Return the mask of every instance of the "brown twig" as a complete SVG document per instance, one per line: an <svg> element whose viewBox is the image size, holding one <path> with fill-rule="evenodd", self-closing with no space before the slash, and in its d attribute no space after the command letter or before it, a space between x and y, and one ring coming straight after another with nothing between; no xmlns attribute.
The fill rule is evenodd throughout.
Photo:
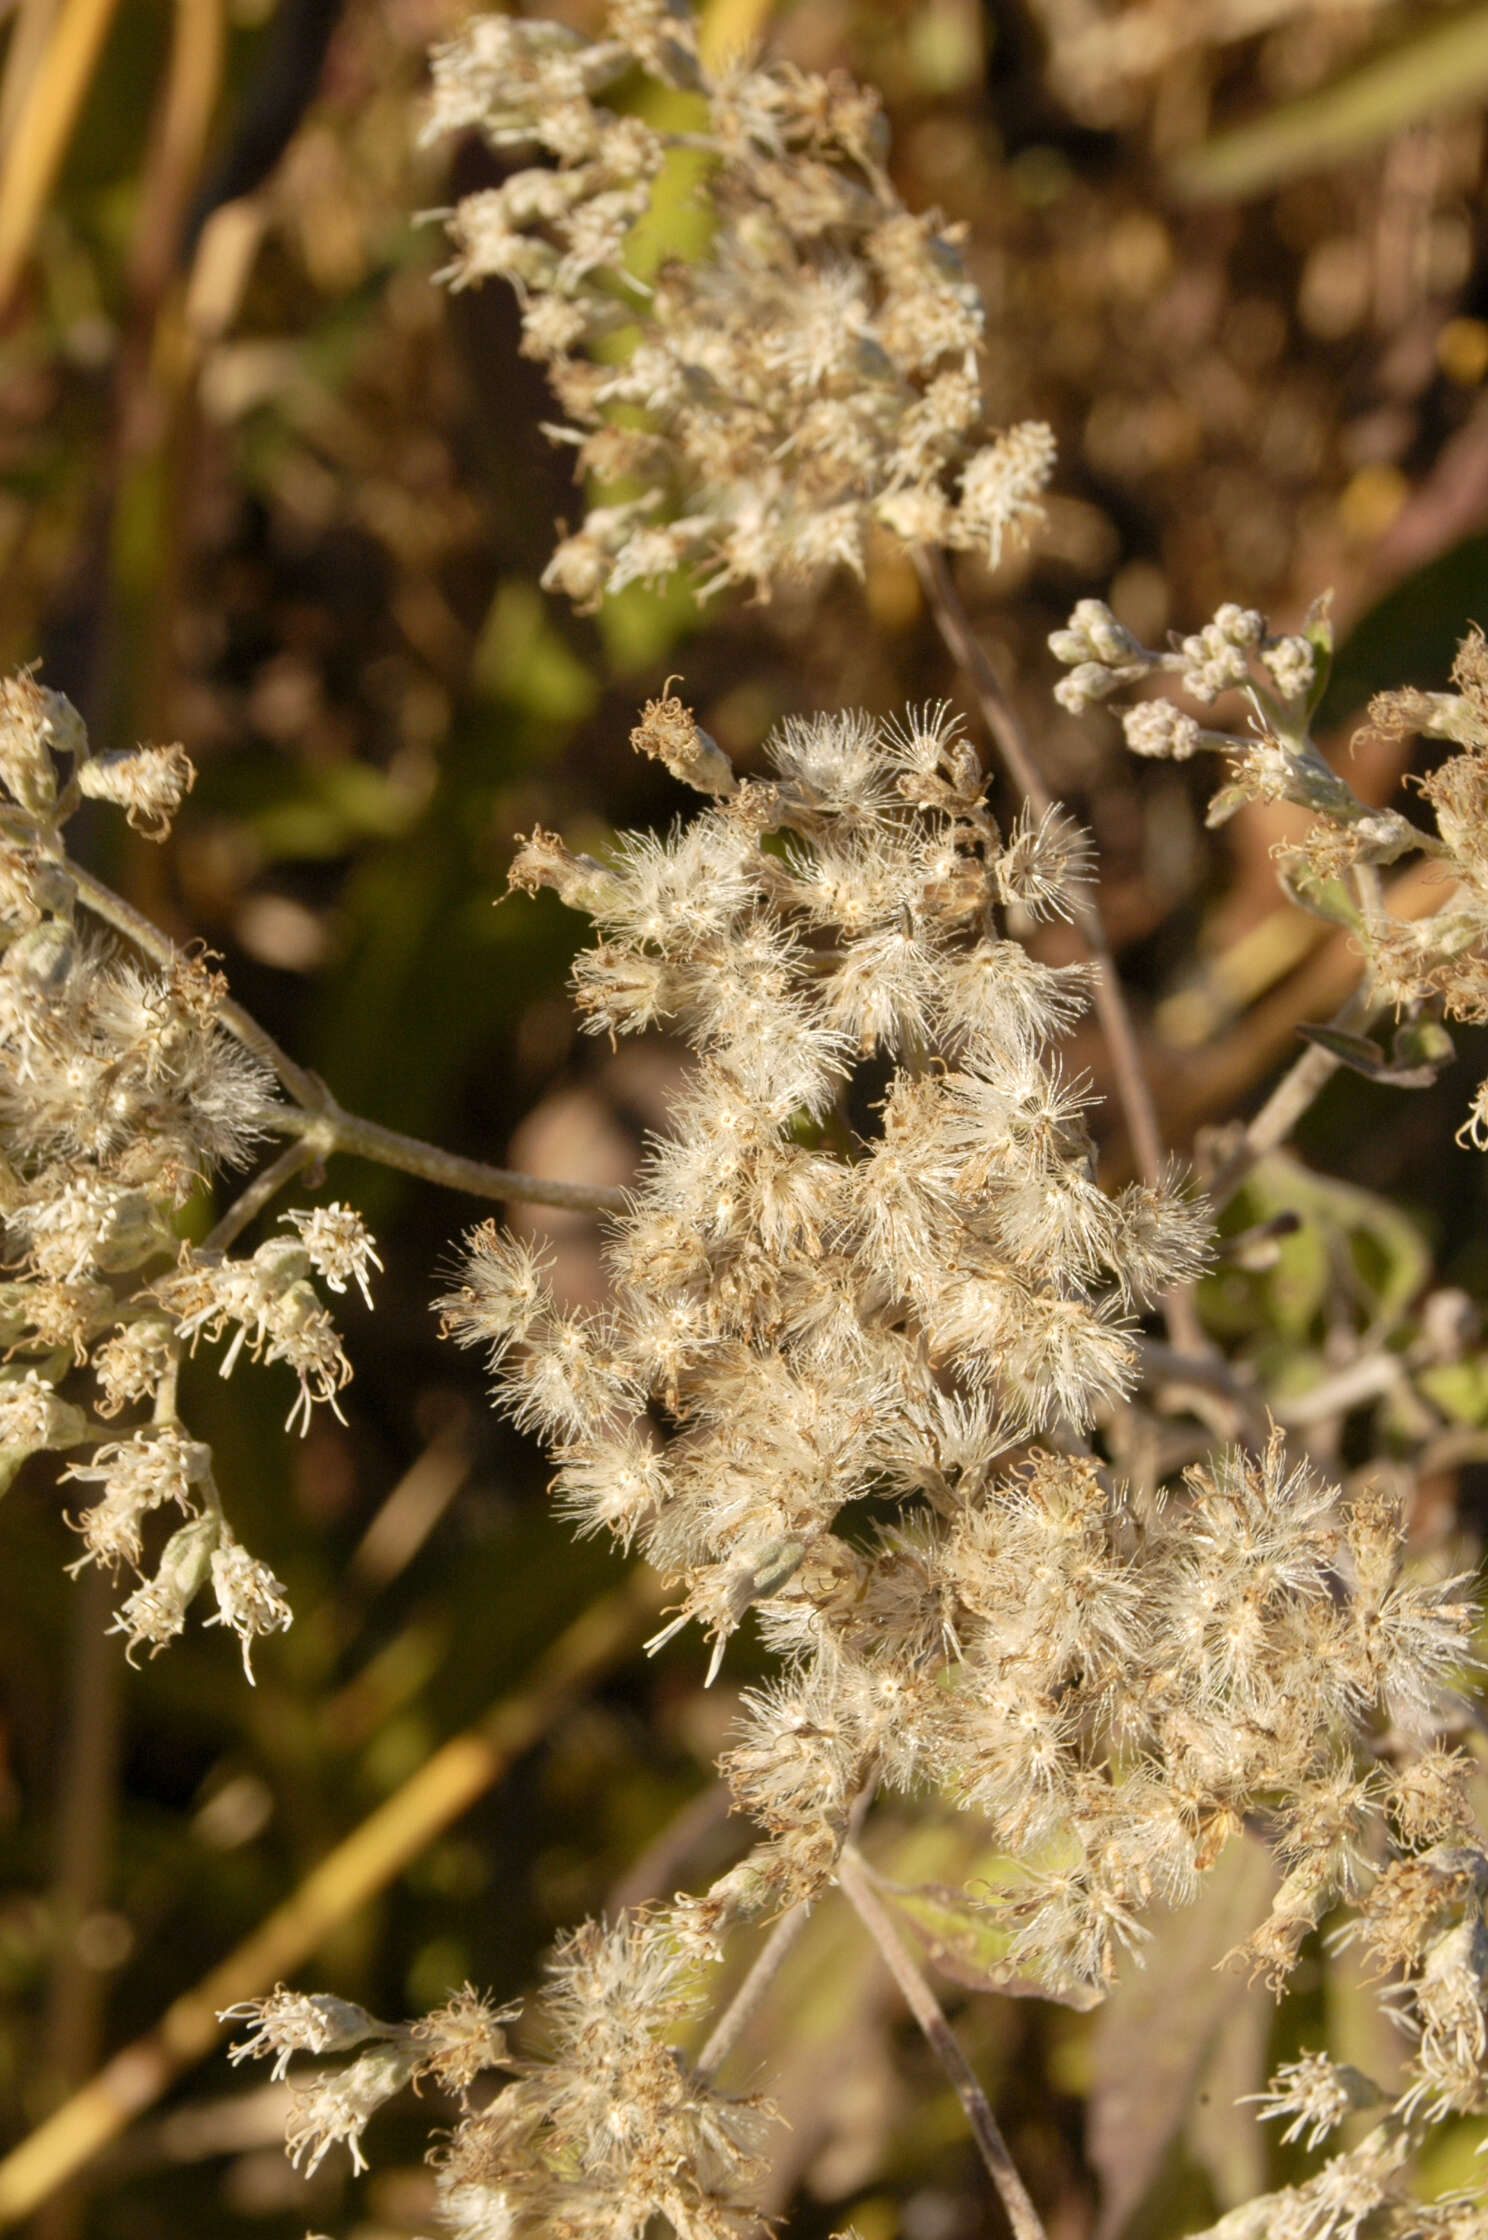
<svg viewBox="0 0 1488 2240"><path fill-rule="evenodd" d="M743 2034L810 1918L811 1900L803 1900L780 1916L746 1975L723 2010L694 2066L699 2078L708 2079L717 2071ZM860 1832L879 1785L876 1771L856 1796L846 1820L846 1841L851 1846Z"/></svg>
<svg viewBox="0 0 1488 2240"><path fill-rule="evenodd" d="M915 551L916 569L943 642L968 679L988 732L1021 794L1035 811L1044 815L1054 804L1020 722L973 627L943 553L930 547ZM1106 1044L1134 1162L1147 1183L1156 1183L1164 1168L1164 1148L1155 1103L1111 947L1097 905L1078 893L1071 901L1074 922L1097 968L1093 999ZM1164 1304L1164 1316L1174 1345L1193 1354L1207 1345L1190 1294L1178 1290Z"/></svg>
<svg viewBox="0 0 1488 2240"><path fill-rule="evenodd" d="M1046 2231L1015 2165L989 2103L929 1984L924 1978L881 1901L869 1869L854 1845L847 1845L838 1862L838 1883L874 1941L927 2041L959 2097L981 2156L1001 2199L1016 2240L1047 2240Z"/></svg>
<svg viewBox="0 0 1488 2240"><path fill-rule="evenodd" d="M698 2080L709 2081L725 2061L749 2025L777 1975L808 1923L811 1910L809 1901L801 1901L778 1918L758 1954L712 2030L693 2068Z"/></svg>
<svg viewBox="0 0 1488 2240"><path fill-rule="evenodd" d="M265 1124L282 1132L299 1134L324 1153L337 1152L352 1154L474 1196L504 1202L520 1201L579 1211L621 1212L629 1201L621 1188L547 1179L509 1170L455 1154L343 1110L327 1096L319 1108L307 1112L288 1106L271 1106L262 1116Z"/></svg>

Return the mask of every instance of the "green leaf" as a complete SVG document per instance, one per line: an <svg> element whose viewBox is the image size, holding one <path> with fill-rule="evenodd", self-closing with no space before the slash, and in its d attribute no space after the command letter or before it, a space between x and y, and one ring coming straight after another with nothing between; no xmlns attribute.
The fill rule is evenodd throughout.
<svg viewBox="0 0 1488 2240"><path fill-rule="evenodd" d="M1283 1213L1298 1216L1298 1228L1278 1239L1274 1266L1260 1271L1224 1266L1201 1287L1201 1305L1206 1324L1220 1335L1282 1338L1295 1345L1307 1338L1333 1281L1338 1255L1346 1251L1378 1334L1391 1329L1429 1279L1432 1259L1412 1217L1395 1204L1355 1185L1312 1172L1282 1153L1266 1158L1251 1175L1234 1209L1238 1229L1264 1225Z"/></svg>
<svg viewBox="0 0 1488 2240"><path fill-rule="evenodd" d="M1343 1065L1373 1082L1408 1089L1431 1087L1443 1065L1453 1055L1449 1038L1446 1053L1415 1058L1388 1056L1375 1041L1325 1025L1303 1024L1297 1030L1302 1038L1324 1049Z"/></svg>
<svg viewBox="0 0 1488 2240"><path fill-rule="evenodd" d="M1456 1363L1435 1365L1421 1372L1416 1379L1419 1390L1455 1424L1475 1428L1488 1424L1488 1355L1479 1354Z"/></svg>
<svg viewBox="0 0 1488 2240"><path fill-rule="evenodd" d="M1488 609L1488 535L1473 534L1419 568L1358 618L1338 652L1318 720L1321 726L1332 730L1357 713L1374 694L1409 684L1430 688L1445 686L1458 645L1472 618Z"/></svg>
<svg viewBox="0 0 1488 2240"><path fill-rule="evenodd" d="M1314 679L1308 694L1304 714L1308 728L1326 694L1332 671L1335 643L1331 614L1333 591L1329 589L1318 596L1310 605L1302 630L1314 653Z"/></svg>

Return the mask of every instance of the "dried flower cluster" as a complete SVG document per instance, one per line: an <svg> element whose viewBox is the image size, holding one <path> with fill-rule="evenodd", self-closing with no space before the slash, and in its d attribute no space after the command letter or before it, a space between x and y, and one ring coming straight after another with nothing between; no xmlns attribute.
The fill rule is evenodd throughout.
<svg viewBox="0 0 1488 2240"><path fill-rule="evenodd" d="M1461 644L1448 693L1406 690L1378 695L1361 736L1397 739L1414 735L1447 741L1457 749L1417 783L1436 816L1433 834L1392 808L1369 806L1322 755L1309 730L1327 681L1331 639L1322 602L1302 633L1272 637L1261 615L1229 605L1171 653L1144 649L1100 600L1084 600L1049 644L1068 671L1055 693L1074 712L1153 676L1172 676L1191 699L1206 707L1228 692L1244 696L1252 717L1248 735L1210 728L1166 697L1141 699L1121 712L1127 746L1142 756L1184 760L1203 747L1232 757L1231 777L1212 802L1208 821L1217 825L1247 801L1289 801L1307 809L1318 819L1301 845L1276 850L1281 885L1299 907L1348 930L1366 962L1365 983L1344 1021L1310 1032L1337 1060L1375 1080L1407 1087L1427 1086L1454 1053L1442 1019L1477 1025L1488 1021L1488 647L1476 630ZM1427 915L1392 914L1378 874L1414 855L1440 866L1440 901ZM1487 1079L1475 1095L1462 1138L1488 1149ZM1387 1009L1395 1014L1397 1030L1388 1049L1360 1030Z"/></svg>
<svg viewBox="0 0 1488 2240"><path fill-rule="evenodd" d="M443 2226L462 2240L759 2240L764 2104L717 2089L726 2027L686 2054L726 1931L842 1890L872 1927L855 1832L881 1789L974 1815L1002 1862L995 1887L939 1896L972 1923L1005 1981L1087 2007L1246 1828L1281 1869L1268 1914L1229 1958L1280 1991L1316 1931L1362 1949L1410 2046L1402 2083L1306 2051L1278 2069L1260 2111L1311 2152L1372 2110L1314 2177L1232 2211L1209 2240L1484 2240L1484 2193L1413 2202L1409 2166L1445 2118L1488 2113L1488 1852L1451 1733L1478 1621L1463 1578L1418 1578L1405 1567L1408 1471L1326 1471L1271 1426L1236 1365L1145 1342L1139 1321L1209 1266L1211 1213L1177 1170L1113 1191L1097 1180L1086 1085L1060 1056L1095 987L1094 966L1042 963L1015 935L1082 908L1088 844L1060 811L994 821L978 760L947 707L791 719L767 745L771 775L743 777L679 699L651 701L633 740L704 800L689 821L582 856L540 829L521 845L511 884L554 891L598 929L572 980L586 1029L612 1039L665 1026L691 1046L686 1081L607 1240L609 1303L581 1312L555 1298L542 1254L492 1222L473 1233L442 1309L447 1333L487 1354L498 1404L550 1450L559 1513L651 1562L676 1598L653 1649L696 1622L715 1678L748 1623L776 1665L744 1698L721 1772L758 1840L709 1890L564 1937L528 2026L466 1986L418 2023L385 2023L345 1999L278 1989L223 2016L249 2026L233 2057L324 2063L295 2084L287 2144L307 2175L340 2143L360 2172L368 2122L406 2084L432 2086L459 2110L434 2154ZM480 16L435 56L431 135L471 129L526 164L450 213L454 282L509 281L596 501L545 577L581 605L688 567L707 590L864 568L873 538L998 554L1034 510L1053 458L1041 424L982 445L975 359L983 317L949 229L905 211L888 180L878 102L848 81L775 66L704 67L691 18L658 0L612 0L600 38L520 17ZM337 1400L351 1370L323 1293L368 1292L374 1243L348 1207L292 1211L248 1254L229 1249L294 1165L273 1169L198 1247L178 1238L186 1198L276 1124L269 1055L294 1093L298 1070L237 1012L205 960L179 956L67 859L62 827L85 795L162 838L193 774L178 747L97 759L68 705L24 677L0 689L0 1188L13 1279L0 1288L0 1481L38 1450L76 1453L81 1558L132 1574L116 1628L154 1652L208 1588L244 1650L291 1617L281 1586L237 1541L177 1398L181 1361L203 1339L293 1373L292 1429ZM1303 803L1318 822L1280 868L1297 902L1354 933L1367 963L1363 995L1317 1042L1376 1079L1427 1079L1447 1048L1439 1017L1488 1020L1488 652L1469 640L1448 693L1377 701L1374 729L1439 736L1458 750L1422 783L1438 832L1361 802L1311 739L1331 648L1325 608L1284 636L1238 605L1162 653L1086 599L1053 641L1070 711L1172 679L1190 703L1139 696L1122 718L1136 754L1233 758L1213 821L1253 799ZM1121 1476L1146 1373L1202 1384L1237 1430ZM1457 882L1432 918L1390 915L1378 871L1416 852ZM695 188L696 250L649 270L640 221ZM1236 693L1251 712L1243 737L1195 714ZM137 957L78 930L86 905L134 939ZM1357 1032L1389 1005L1404 1016L1392 1054ZM1468 1128L1488 1146L1488 1083Z"/></svg>
<svg viewBox="0 0 1488 2240"><path fill-rule="evenodd" d="M253 1357L288 1363L300 1382L291 1421L333 1396L350 1371L311 1275L340 1290L350 1274L362 1282L373 1252L357 1216L337 1206L288 1215L294 1236L270 1240L245 1260L181 1242L177 1219L199 1185L218 1170L242 1165L270 1123L274 1087L268 1068L223 1026L226 985L202 958L161 949L164 960L123 953L106 933L87 929L80 904L101 908L106 893L68 862L63 829L84 796L113 802L150 838L162 838L195 773L179 746L95 758L72 706L25 674L0 684L0 1195L11 1278L0 1289L0 1470L6 1483L33 1453L93 1450L64 1473L90 1496L76 1523L85 1549L74 1569L93 1562L137 1576L117 1615L129 1648L157 1650L182 1632L188 1606L210 1586L218 1622L239 1635L246 1667L253 1639L291 1621L279 1581L240 1545L223 1513L208 1446L192 1437L176 1411L182 1350L203 1330L234 1330L223 1373L246 1343ZM114 1419L131 1410L145 1415L122 1433ZM173 1528L161 1539L151 1521L159 1511Z"/></svg>
<svg viewBox="0 0 1488 2240"><path fill-rule="evenodd" d="M1000 903L1057 907L1081 859L1066 825L999 832L984 806L977 762L942 709L886 726L858 716L793 721L772 744L776 780L737 783L676 701L650 707L636 740L719 798L669 839L629 839L601 864L540 833L518 855L513 882L551 885L601 926L574 979L590 1025L612 1033L675 1019L698 1051L693 1077L610 1244L616 1302L597 1315L561 1312L531 1251L490 1227L480 1232L446 1319L464 1341L489 1346L501 1403L555 1448L557 1502L579 1528L640 1545L713 1640L713 1666L749 1610L786 1664L781 1682L754 1697L726 1774L771 1839L720 1905L776 1904L812 1893L830 1873L849 1804L873 1780L941 1789L988 1818L996 1843L1029 1863L1029 1882L1000 1896L1017 1964L1061 1988L1104 1983L1149 1900L1181 1901L1243 1815L1264 1799L1284 1816L1292 1873L1254 1961L1282 1974L1308 1928L1352 1884L1364 1829L1382 1825L1383 1793L1352 1759L1377 1714L1423 1735L1466 1648L1472 1613L1455 1588L1402 1584L1399 1504L1373 1490L1346 1498L1281 1453L1221 1455L1168 1500L1129 1498L1072 1435L1104 1415L1135 1381L1127 1313L1203 1265L1207 1221L1177 1183L1107 1195L1091 1179L1083 1089L1063 1076L1052 1044L1084 1001L1085 973L1044 967L995 929ZM847 1155L856 1069L882 1064L880 1123Z"/></svg>
<svg viewBox="0 0 1488 2240"><path fill-rule="evenodd" d="M737 583L764 594L776 578L807 579L838 565L860 572L875 531L906 543L978 550L995 564L1006 536L1031 519L1054 460L1050 430L1029 422L986 444L975 361L984 310L960 263L955 229L905 210L885 173L886 133L877 96L838 73L823 77L782 65L706 69L691 16L658 0L613 0L603 37L591 42L555 22L480 15L435 55L429 137L476 128L501 155L536 150L542 160L459 202L448 221L456 253L446 276L459 287L497 275L520 296L525 352L544 365L565 420L552 434L575 447L577 470L601 487L580 528L559 544L544 581L587 608L633 581L659 582L686 565L706 591ZM642 279L628 261L632 232L661 180L693 182L708 227L706 246Z"/></svg>
<svg viewBox="0 0 1488 2240"><path fill-rule="evenodd" d="M222 2017L253 2025L232 2058L271 2056L279 2078L296 2052L339 2053L373 2042L351 2062L298 2086L287 2134L292 2158L312 2172L332 2144L344 2140L360 2169L362 2132L376 2109L406 2084L426 2078L462 2102L476 2076L494 2067L512 2079L460 2123L435 2154L443 2224L469 2240L533 2240L560 2233L567 2240L641 2240L662 2216L681 2240L764 2240L769 2227L737 2197L757 2171L763 2113L754 2102L725 2097L689 2069L666 2039L696 2015L702 1995L697 1964L660 1917L631 1915L612 1931L590 1922L562 1940L550 1963L540 2012L546 2046L540 2059L510 2052L503 2027L520 2008L494 2010L468 1987L414 2025L386 2025L341 1999L284 1992L236 2007Z"/></svg>
<svg viewBox="0 0 1488 2240"><path fill-rule="evenodd" d="M760 2111L726 2099L669 2044L698 2002L698 1972L730 1923L812 1898L832 1883L854 1803L880 1785L945 1796L984 1819L1010 1870L995 1890L967 1896L1001 1935L1007 1973L1083 2005L1104 1992L1154 1906L1184 1904L1244 1821L1265 1828L1285 1871L1269 1915L1232 1958L1280 1988L1313 1930L1340 1906L1392 1985L1386 1999L1416 2044L1407 2085L1368 2140L1234 2230L1349 2240L1362 2201L1405 2240L1404 2168L1433 2121L1484 2105L1488 1864L1465 1797L1469 1762L1434 1739L1471 1652L1475 1613L1462 1584L1405 1577L1403 1494L1366 1477L1342 1490L1271 1438L1258 1450L1220 1449L1175 1487L1124 1488L1083 1441L1136 1381L1129 1313L1204 1264L1207 1216L1177 1183L1107 1195L1092 1180L1081 1089L1061 1075L1055 1045L1085 1001L1087 973L1046 968L998 930L1000 911L1057 908L1084 867L1077 836L1061 822L1001 833L985 808L977 763L943 708L884 725L859 716L793 721L771 744L774 778L743 781L676 699L650 704L634 738L711 799L666 839L632 835L598 861L538 832L516 858L513 884L549 887L596 919L602 938L575 965L575 992L591 1028L614 1035L669 1020L695 1047L693 1075L609 1244L615 1298L599 1313L562 1310L533 1251L491 1225L475 1233L446 1324L489 1352L500 1403L553 1447L557 1502L578 1529L640 1546L680 1591L676 1628L696 1617L713 1639L713 1670L750 1610L783 1670L751 1693L722 1771L765 1839L703 1897L578 1933L561 1947L544 2011L547 2058L488 2057L514 2077L437 2152L444 2220L462 2240L639 2237L658 2213L686 2240L760 2231L744 2201L754 2169ZM418 2068L407 2034L314 2085L290 2144L316 2158ZM1388 2100L1373 2081L1314 2054L1282 2071L1264 2108L1320 2142L1346 2112ZM280 1996L250 2010L253 2052L342 2050L338 2004ZM1481 2207L1465 2201L1439 2231L1467 2240Z"/></svg>

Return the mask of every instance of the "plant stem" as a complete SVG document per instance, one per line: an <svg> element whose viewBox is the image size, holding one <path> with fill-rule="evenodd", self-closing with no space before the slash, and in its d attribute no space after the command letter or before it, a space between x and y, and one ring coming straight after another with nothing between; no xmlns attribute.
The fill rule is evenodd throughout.
<svg viewBox="0 0 1488 2240"><path fill-rule="evenodd" d="M769 1936L746 1975L716 2023L694 2066L696 2074L706 2081L720 2067L752 2019L773 1980L804 1929L811 1913L811 1903L808 1899L793 1906L775 1922ZM875 1770L858 1793L848 1814L845 1835L846 1845L854 1844L877 1792L879 1776Z"/></svg>
<svg viewBox="0 0 1488 2240"><path fill-rule="evenodd" d="M268 1107L261 1116L265 1124L281 1132L299 1135L322 1155L332 1152L353 1154L471 1195L501 1201L522 1201L581 1211L622 1211L627 1203L626 1193L618 1188L534 1177L452 1153L341 1109L322 1092L324 1101L318 1109L305 1111L285 1106Z"/></svg>
<svg viewBox="0 0 1488 2240"><path fill-rule="evenodd" d="M1313 1043L1304 1050L1245 1129L1239 1144L1224 1158L1205 1191L1217 1215L1241 1187L1255 1163L1286 1140L1342 1062L1322 1045ZM1334 1030L1357 1034L1366 1028L1380 1008L1366 975L1328 1023Z"/></svg>
<svg viewBox="0 0 1488 2240"><path fill-rule="evenodd" d="M1041 816L1054 806L1023 729L972 626L942 551L920 547L914 555L918 575L944 644L967 677L988 732L1022 795ZM1115 961L1097 905L1077 893L1070 899L1074 922L1097 968L1093 999L1107 1047L1133 1159L1144 1180L1154 1185L1163 1174L1164 1150L1156 1108ZM1178 1288L1163 1301L1164 1320L1174 1347L1195 1355L1207 1347L1190 1289Z"/></svg>
<svg viewBox="0 0 1488 2240"><path fill-rule="evenodd" d="M1277 1421L1285 1427L1303 1428L1385 1396L1407 1378L1407 1364L1401 1356L1382 1347L1365 1354L1315 1386L1273 1404L1273 1412Z"/></svg>
<svg viewBox="0 0 1488 2240"><path fill-rule="evenodd" d="M1144 1384L1174 1392L1188 1391L1189 1405L1213 1427L1216 1414L1221 1419L1219 1427L1225 1440L1239 1440L1256 1452L1264 1447L1271 1420L1263 1398L1206 1339L1202 1351L1189 1351L1140 1336L1137 1343ZM1200 1406L1198 1396L1208 1394L1223 1404L1217 1411Z"/></svg>
<svg viewBox="0 0 1488 2240"><path fill-rule="evenodd" d="M696 2079L708 2083L727 2058L753 2018L772 1983L810 1919L810 1901L800 1901L779 1917L734 1995L722 2012L693 2066Z"/></svg>
<svg viewBox="0 0 1488 2240"><path fill-rule="evenodd" d="M292 1106L267 1105L259 1117L267 1128L302 1138L300 1166L335 1152L352 1154L474 1196L505 1202L522 1201L581 1211L620 1211L627 1201L623 1190L533 1177L454 1154L341 1109L319 1078L298 1065L239 1003L225 996L215 1012L222 1025L271 1069L294 1101ZM69 859L67 869L86 905L168 970L181 953L166 934L120 895ZM255 1199L228 1237L229 1242L267 1199ZM278 1161L267 1172L278 1176L268 1196L293 1169L280 1170Z"/></svg>
<svg viewBox="0 0 1488 2240"><path fill-rule="evenodd" d="M225 2008L259 1996L294 1970L457 1819L632 1649L654 1619L659 1595L654 1581L638 1573L585 1610L552 1643L521 1690L500 1700L475 1724L447 1741L312 1868L301 1884L198 1983L175 1998L151 2029L113 2055L87 2084L0 2159L0 2229L24 2219L163 2094L182 2071L209 2052L223 2034L218 2017Z"/></svg>
<svg viewBox="0 0 1488 2240"><path fill-rule="evenodd" d="M1047 2240L1047 2234L1014 2162L985 2095L932 1990L921 1973L879 1897L870 1870L855 1846L847 1845L839 1858L837 1876L839 1885L873 1939L925 2037L961 2101L979 2151L1001 2199L1016 2240Z"/></svg>
<svg viewBox="0 0 1488 2240"><path fill-rule="evenodd" d="M971 624L942 552L920 547L914 556L919 577L942 639L971 684L985 725L1018 788L1040 816L1054 806L1020 723ZM1072 902L1075 923L1099 969L1094 999L1108 1047L1136 1166L1148 1182L1156 1182L1163 1167L1163 1150L1154 1101L1143 1070L1135 1032L1102 922L1095 904L1077 897Z"/></svg>
<svg viewBox="0 0 1488 2240"><path fill-rule="evenodd" d="M313 1142L303 1139L289 1144L254 1179L227 1208L203 1241L202 1249L224 1251L241 1235L255 1217L294 1176L315 1161L317 1153Z"/></svg>

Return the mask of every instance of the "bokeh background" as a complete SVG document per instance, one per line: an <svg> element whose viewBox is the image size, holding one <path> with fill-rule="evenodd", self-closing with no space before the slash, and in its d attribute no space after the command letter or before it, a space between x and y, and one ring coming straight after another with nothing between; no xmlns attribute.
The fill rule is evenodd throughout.
<svg viewBox="0 0 1488 2240"><path fill-rule="evenodd" d="M784 713L958 693L907 563L885 548L863 582L752 606L633 590L581 620L538 588L558 520L582 509L504 295L441 291L439 206L497 175L478 146L418 148L426 49L459 19L448 0L8 0L0 81L0 654L73 697L101 747L181 738L201 773L173 843L153 850L91 810L79 852L173 934L220 951L235 994L352 1109L485 1158L599 1182L624 1181L679 1065L664 1040L611 1050L576 1036L563 979L582 929L549 897L498 903L514 833L540 821L582 844L681 812L679 789L626 745L639 703L674 672L708 728L746 766ZM1057 789L1088 823L1169 1138L1179 1147L1246 1108L1356 970L1344 939L1282 904L1270 857L1284 811L1205 831L1209 772L1131 763L1109 718L1060 713L1044 639L1078 597L1101 591L1150 643L1234 598L1289 626L1330 586L1341 647L1325 728L1338 752L1373 689L1444 682L1457 638L1488 613L1488 7L1340 0L714 0L712 35L851 70L882 89L903 197L958 219L989 310L985 376L990 422L1048 418L1062 448L1045 534L960 586ZM375 2120L372 2176L350 2184L338 2153L307 2184L282 2159L284 2091L208 2049L213 1969L248 1940L257 1991L283 1973L405 2015L469 1978L505 1999L532 1982L553 1932L585 1914L703 1884L743 1849L710 1777L752 1649L705 1695L695 1640L643 1658L644 1614L626 1614L580 1685L462 1816L419 1823L402 1866L374 1822L358 1883L337 1848L494 1704L529 1701L537 1659L620 1575L546 1517L541 1459L485 1410L477 1364L439 1345L429 1303L478 1204L347 1161L326 1182L376 1228L386 1265L372 1316L350 1306L348 1420L288 1441L276 1372L221 1383L204 1357L187 1396L245 1540L287 1581L298 1623L262 1648L252 1692L224 1635L199 1631L136 1673L107 1636L107 1581L69 1579L64 1495L42 1473L7 1496L0 1551L0 2131L17 2142L143 2034L141 2112L29 2220L41 2240L426 2231L431 2098ZM1300 2165L1230 2104L1311 2031L1364 2047L1368 2009L1345 1970L1313 1960L1287 2013L1211 1969L1253 1897L1243 1862L1099 2018L945 1989L1056 2239L1166 2240ZM850 1924L827 1909L800 1950L739 2069L786 2112L771 2198L808 2240L855 2221L863 2240L958 2240L998 2229L957 2115ZM1484 1055L1462 1036L1462 1064L1414 1096L1341 1077L1307 1126L1308 1156L1349 1185L1375 1288L1409 1300L1429 1270L1485 1295L1483 1160L1450 1144ZM1359 1302L1300 1254L1209 1303L1236 1348L1320 1356ZM1417 1529L1429 1545L1472 1525L1488 1376L1456 1388L1461 1462L1424 1486ZM880 1838L903 1880L956 1882L976 1867L975 1830L932 1818ZM592 1224L551 1221L565 1287L591 1297L602 1279ZM1359 790L1391 797L1401 748L1356 754ZM320 1864L313 1957L282 1911ZM1436 2182L1467 2175L1474 2134L1444 2142ZM1131 2104L1135 2048L1153 2088ZM550 9L588 28L588 0Z"/></svg>

